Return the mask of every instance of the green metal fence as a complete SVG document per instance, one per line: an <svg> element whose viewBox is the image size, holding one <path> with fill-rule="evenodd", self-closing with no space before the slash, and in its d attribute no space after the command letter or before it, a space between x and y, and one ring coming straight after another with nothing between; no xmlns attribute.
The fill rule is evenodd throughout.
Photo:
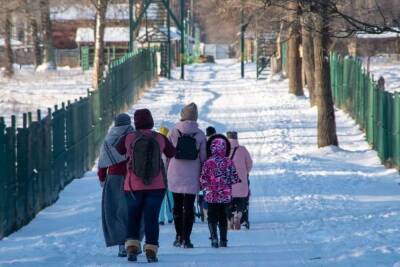
<svg viewBox="0 0 400 267"><path fill-rule="evenodd" d="M83 46L85 47L81 47L81 67L83 71L85 71L90 69L90 51L89 47Z"/></svg>
<svg viewBox="0 0 400 267"><path fill-rule="evenodd" d="M377 151L379 156L383 163L392 166L400 167L400 94L389 92L379 89L371 76L362 68L362 64L359 60L349 57L342 58L336 54L331 54L330 62L331 66L331 79L333 94L336 106L348 112L366 133L367 140L373 148Z"/></svg>
<svg viewBox="0 0 400 267"><path fill-rule="evenodd" d="M92 167L97 157L99 149L104 137L116 114L125 110L136 101L141 93L155 81L157 72L155 52L151 50L143 50L135 54L131 53L111 63L107 74L98 90L88 93L87 97L64 104L60 107L55 106L53 110L49 109L47 114L43 117L40 111L37 112L37 121L32 121L32 113L23 114L23 120L22 127L16 128L16 117L12 116L11 125L6 125L4 118L0 118L0 164L1 168L0 177L0 239L20 228L34 218L39 211L55 202L60 191L75 178L79 178Z"/></svg>

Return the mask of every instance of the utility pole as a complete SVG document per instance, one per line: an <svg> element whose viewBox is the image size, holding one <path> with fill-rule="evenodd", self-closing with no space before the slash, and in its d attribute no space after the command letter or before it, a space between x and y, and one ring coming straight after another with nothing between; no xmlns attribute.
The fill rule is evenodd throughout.
<svg viewBox="0 0 400 267"><path fill-rule="evenodd" d="M129 0L129 52L132 52L133 50L133 28L132 30L133 22L133 0Z"/></svg>
<svg viewBox="0 0 400 267"><path fill-rule="evenodd" d="M181 33L181 54L180 58L181 64L181 79L184 80L185 73L184 75L185 69L185 17L185 0L180 0L180 11Z"/></svg>
<svg viewBox="0 0 400 267"><path fill-rule="evenodd" d="M244 58L245 46L244 48L245 43L245 39L244 32L245 34L244 16L244 5L243 0L241 0L241 22L240 29L241 31L240 35L241 41L240 40L241 54L241 78L244 78L245 74L244 63Z"/></svg>
<svg viewBox="0 0 400 267"><path fill-rule="evenodd" d="M168 52L168 70L167 75L168 79L171 79L171 70L172 66L171 57L171 34L170 29L171 25L170 16L169 12L167 12L167 28L168 42L167 46L168 44L167 54ZM170 0L167 0L167 4L168 10L170 7Z"/></svg>

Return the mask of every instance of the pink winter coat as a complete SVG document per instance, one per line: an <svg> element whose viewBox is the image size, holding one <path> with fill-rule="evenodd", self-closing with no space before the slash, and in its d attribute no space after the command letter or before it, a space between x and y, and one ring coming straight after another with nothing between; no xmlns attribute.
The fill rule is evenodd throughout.
<svg viewBox="0 0 400 267"><path fill-rule="evenodd" d="M232 195L234 198L239 197L247 197L249 194L249 185L248 176L253 166L253 162L250 155L248 151L244 146L240 146L238 140L230 139L229 140L231 144L231 149L230 158L235 148L237 149L233 158L233 161L237 170L239 177L242 182L237 184L233 185Z"/></svg>
<svg viewBox="0 0 400 267"><path fill-rule="evenodd" d="M124 184L124 191L132 191L151 190L164 189L166 186L164 182L163 176L161 170L157 177L155 177L150 185L146 185L143 183L141 178L136 176L134 172L130 166L132 166L132 161L131 156L129 156L127 167L127 171L126 178ZM173 157L175 154L175 149L169 141L161 134L157 133L156 138L160 146L160 151L167 157ZM132 155L132 145L136 140L137 137L134 132L126 136L125 143L125 147L127 155ZM151 135L153 131L145 129L147 130L140 130L143 134L147 135Z"/></svg>
<svg viewBox="0 0 400 267"><path fill-rule="evenodd" d="M176 147L180 135L179 134L178 130L185 134L191 134L196 133L195 138L196 139L199 151L199 156L197 160L180 160L173 158L170 159L168 166L168 188L171 192L189 194L197 194L200 189L199 179L202 165L206 159L206 137L203 131L199 129L197 122L188 120L178 122L175 126L169 133L168 138L172 144Z"/></svg>
<svg viewBox="0 0 400 267"><path fill-rule="evenodd" d="M205 192L205 201L209 203L230 203L232 199L232 185L239 182L239 178L236 169L232 160L225 156L227 148L226 141L221 138L217 138L211 142L211 156L205 163L203 167L200 179L201 187Z"/></svg>

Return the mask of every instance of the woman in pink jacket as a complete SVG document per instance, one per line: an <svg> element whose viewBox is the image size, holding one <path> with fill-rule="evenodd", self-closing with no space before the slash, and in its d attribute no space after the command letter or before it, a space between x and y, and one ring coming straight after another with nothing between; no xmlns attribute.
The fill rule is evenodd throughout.
<svg viewBox="0 0 400 267"><path fill-rule="evenodd" d="M202 165L206 158L206 137L203 131L200 130L197 123L198 113L196 104L192 103L183 108L181 112L181 119L169 133L168 139L176 148L176 156L170 160L168 167L168 174L167 174L169 190L173 193L174 205L173 215L176 233L176 238L173 244L178 247L182 246L185 248L193 248L190 238L194 221L194 203L196 195L199 191L200 184L199 179Z"/></svg>
<svg viewBox="0 0 400 267"><path fill-rule="evenodd" d="M233 185L232 192L232 196L233 198L231 207L231 211L229 217L230 224L230 228L240 229L240 224L243 214L244 216L246 211L250 192L249 185L249 174L252 168L253 164L251 157L247 149L243 146L239 145L237 132L227 132L227 136L231 145L230 157L233 161L237 170L239 177L242 182L237 184ZM246 221L248 225L248 217Z"/></svg>
<svg viewBox="0 0 400 267"><path fill-rule="evenodd" d="M157 254L159 243L159 228L158 219L161 206L164 197L166 185L163 176L162 153L168 158L175 156L175 149L165 136L153 131L154 123L151 112L147 109L140 109L135 111L134 116L134 122L136 131L127 135L125 141L125 149L128 156L127 172L124 184L124 188L128 210L127 237L125 244L129 261L137 261L137 255L141 254L140 233L140 229L142 218L144 217L145 242L144 249L148 262L154 262L158 261Z"/></svg>

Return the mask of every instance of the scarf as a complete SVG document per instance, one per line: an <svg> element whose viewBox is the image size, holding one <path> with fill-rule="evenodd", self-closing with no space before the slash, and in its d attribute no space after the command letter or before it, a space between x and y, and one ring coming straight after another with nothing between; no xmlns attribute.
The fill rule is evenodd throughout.
<svg viewBox="0 0 400 267"><path fill-rule="evenodd" d="M100 151L100 155L98 163L98 168L106 168L124 161L127 159L127 155L122 155L117 151L116 147L119 143L122 138L128 134L134 131L132 125L125 125L111 128L107 135L103 144Z"/></svg>

